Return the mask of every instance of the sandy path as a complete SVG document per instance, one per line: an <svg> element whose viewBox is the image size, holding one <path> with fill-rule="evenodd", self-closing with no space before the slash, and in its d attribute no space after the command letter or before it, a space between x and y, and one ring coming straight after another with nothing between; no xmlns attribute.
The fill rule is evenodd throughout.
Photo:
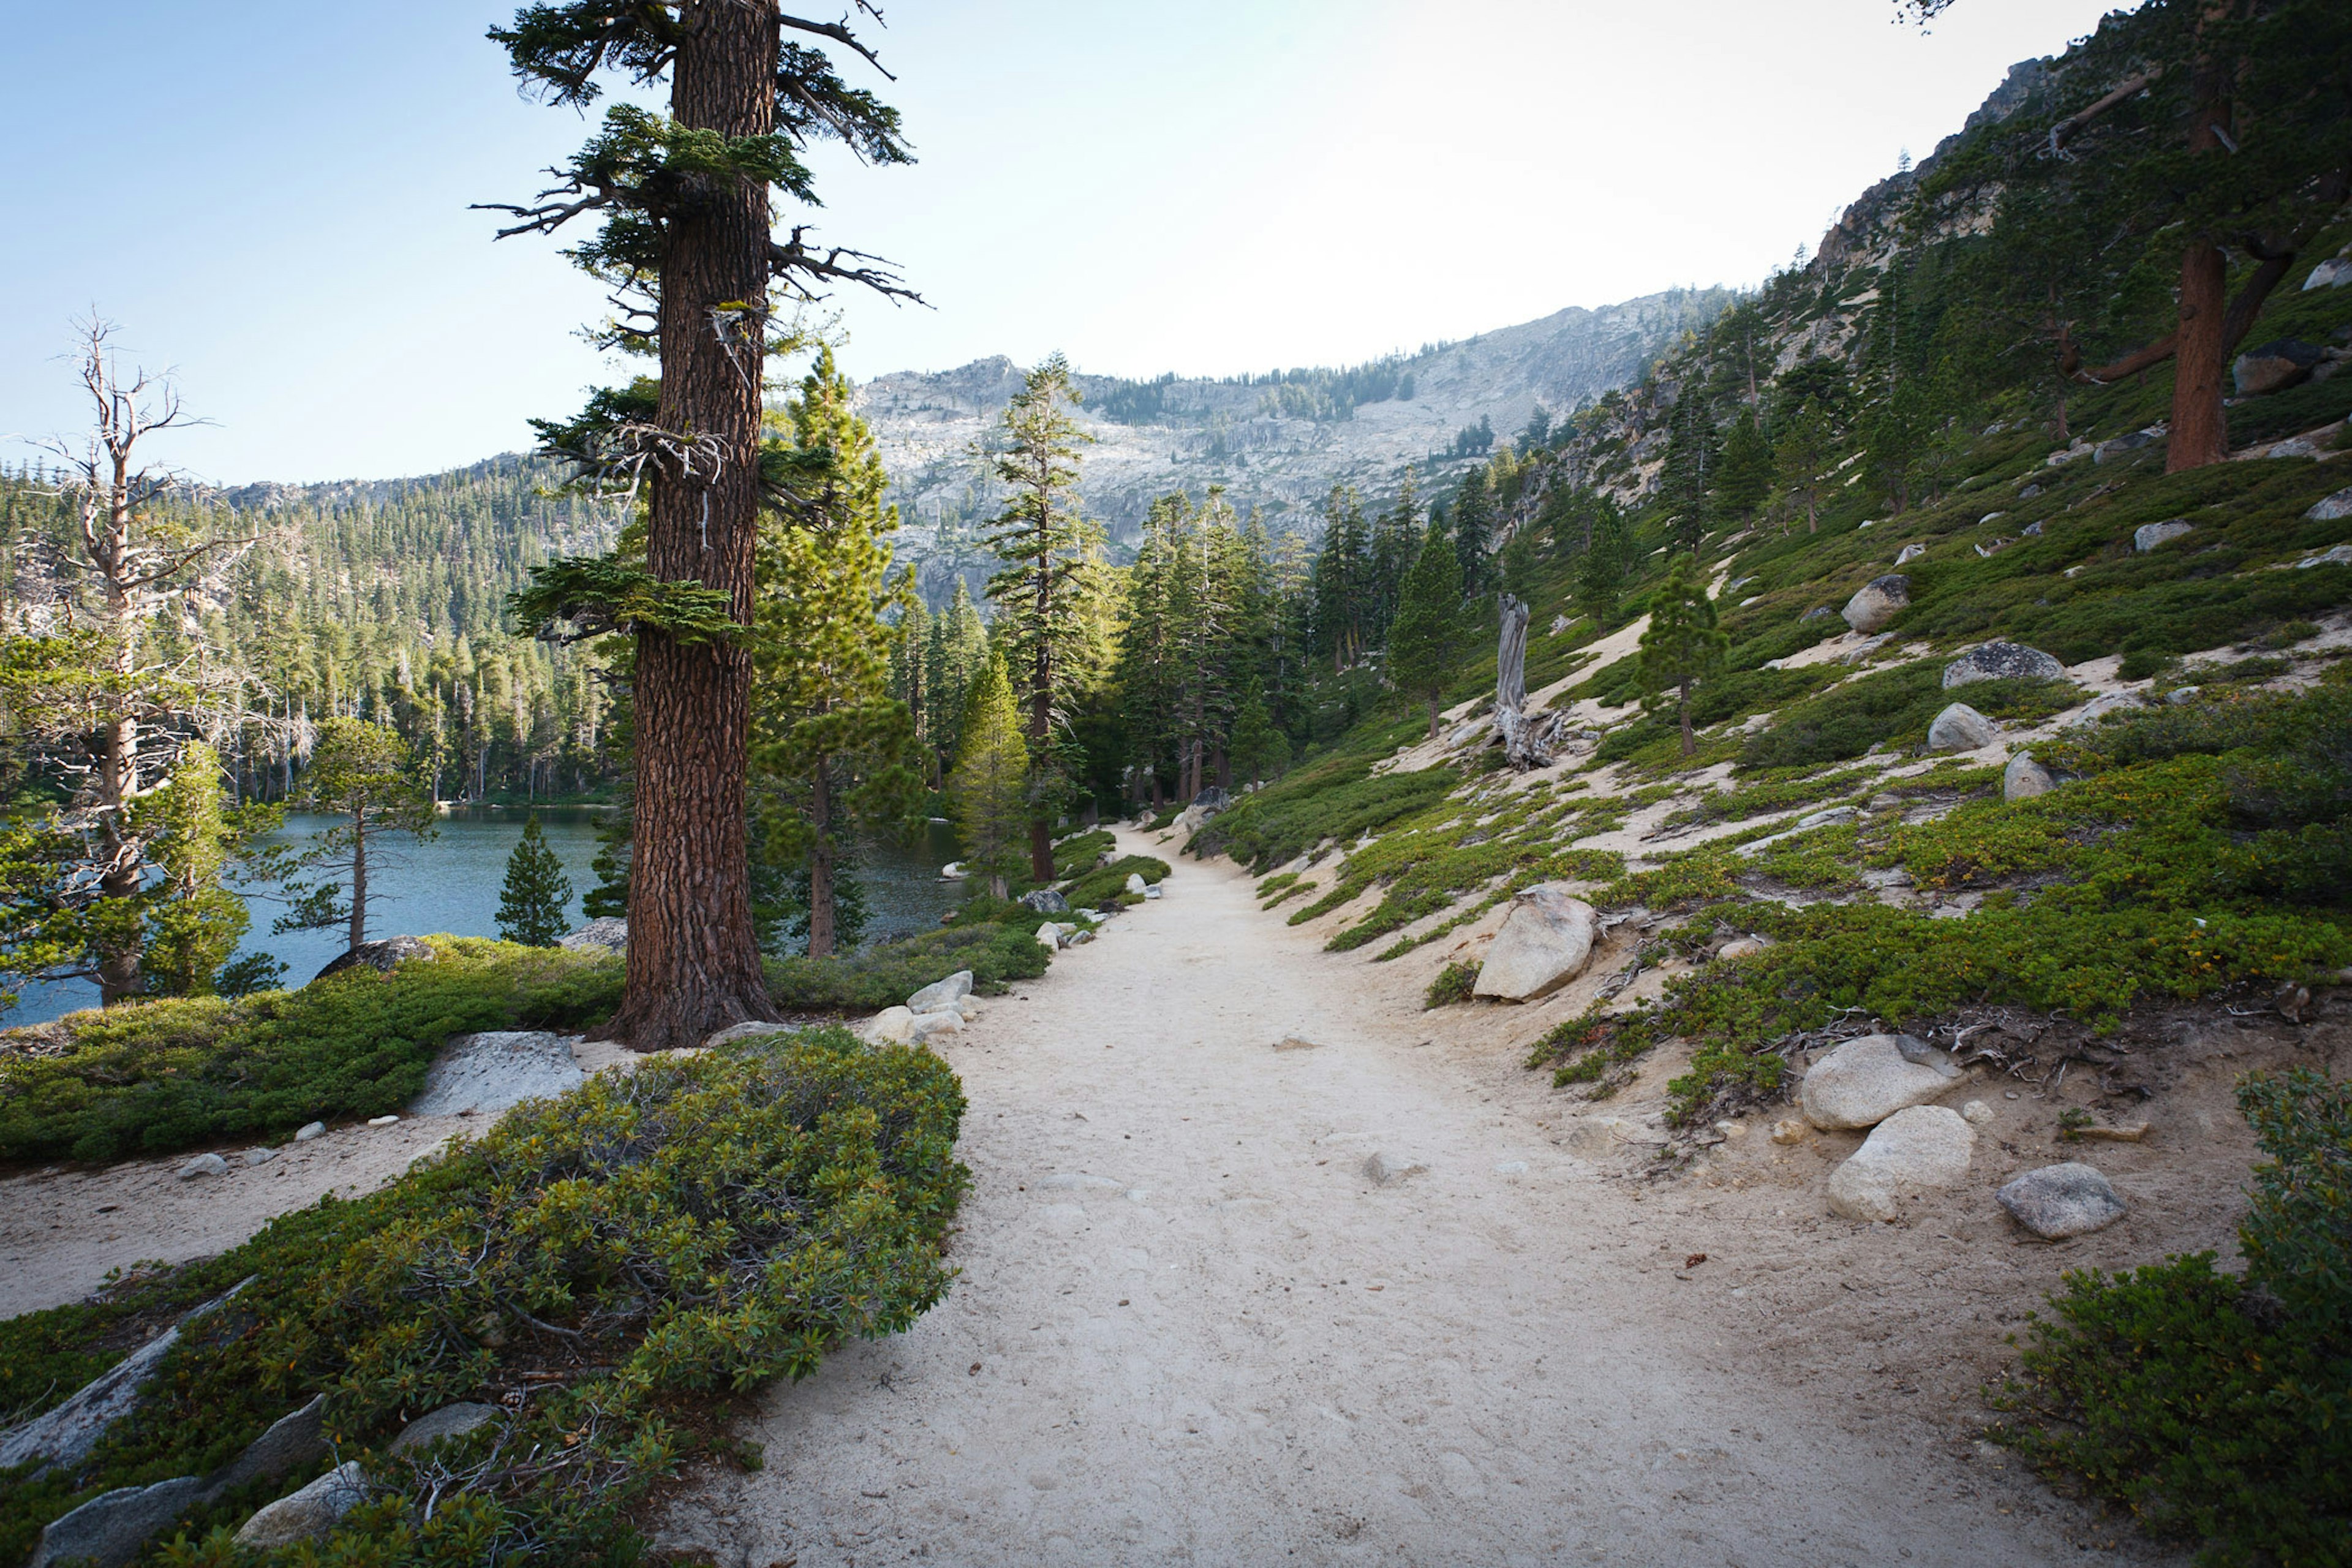
<svg viewBox="0 0 2352 1568"><path fill-rule="evenodd" d="M961 1152L976 1175L953 1257L963 1271L949 1300L902 1337L845 1350L807 1384L770 1393L752 1435L767 1447L764 1471L709 1479L677 1505L667 1544L700 1548L722 1564L845 1564L924 1558L960 1564L1370 1563L2033 1563L2079 1555L2061 1531L2080 1517L1951 1457L1950 1423L1848 1404L1848 1383L1798 1369L1817 1349L1715 1274L1684 1275L1677 1200L1601 1180L1545 1135L1541 1096L1465 1077L1443 1047L1423 1049L1414 1016L1367 996L1360 974L1255 907L1248 880L1227 865L1181 863L1166 898L1126 916L948 1047L971 1098ZM1381 1187L1363 1171L1374 1152L1425 1162L1427 1172ZM1292 1031L1321 1048L1273 1050Z"/></svg>

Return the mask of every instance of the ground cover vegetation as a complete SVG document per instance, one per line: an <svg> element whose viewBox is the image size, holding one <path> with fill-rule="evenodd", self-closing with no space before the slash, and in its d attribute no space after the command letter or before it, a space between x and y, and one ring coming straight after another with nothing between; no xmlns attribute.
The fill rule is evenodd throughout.
<svg viewBox="0 0 2352 1568"><path fill-rule="evenodd" d="M131 1275L90 1301L0 1322L0 1408L26 1416L57 1403L152 1327L245 1282L233 1300L187 1331L142 1403L72 1469L10 1475L0 1500L0 1555L26 1554L44 1523L108 1489L214 1470L282 1415L322 1394L339 1458L363 1465L371 1497L299 1561L458 1564L512 1559L620 1564L644 1560L626 1511L688 1458L757 1465L722 1427L729 1397L810 1373L843 1340L900 1331L943 1295L951 1275L940 1250L968 1175L951 1153L964 1101L951 1070L920 1047L872 1047L835 1027L743 1039L691 1058L668 1058L511 1112L477 1142L459 1142L367 1197L322 1203L276 1220L247 1243L203 1263ZM147 1560L220 1568L260 1560L231 1541L236 1524L285 1481L246 1488L190 1511ZM384 1445L406 1419L468 1399L497 1407L492 1422L430 1453L388 1457Z"/></svg>

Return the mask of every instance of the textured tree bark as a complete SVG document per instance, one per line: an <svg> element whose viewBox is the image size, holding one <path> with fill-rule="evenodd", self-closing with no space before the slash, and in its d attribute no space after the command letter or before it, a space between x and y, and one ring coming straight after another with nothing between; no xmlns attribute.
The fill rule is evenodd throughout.
<svg viewBox="0 0 2352 1568"><path fill-rule="evenodd" d="M634 845L625 989L621 1007L604 1033L643 1052L691 1046L733 1023L777 1018L762 981L750 906L745 809L751 660L743 649L721 644L683 645L659 629L644 628L637 638ZM757 181L705 179L666 221L660 287L661 427L674 436L719 444L719 459L666 458L653 484L647 565L662 580L694 580L729 594L737 621L751 621L759 435L771 247L769 191ZM741 137L772 132L779 22L774 6L707 1L688 7L672 76L672 114L682 125Z"/></svg>
<svg viewBox="0 0 2352 1568"><path fill-rule="evenodd" d="M354 814L354 836L351 901L348 918L347 951L356 951L365 941L367 903L368 898L366 845L368 825L363 809Z"/></svg>
<svg viewBox="0 0 2352 1568"><path fill-rule="evenodd" d="M2179 471L2224 460L2228 454L2226 415L2222 405L2222 378L2226 359L2226 261L2221 250L2208 243L2195 243L2184 250L2179 293L2179 328L2176 342L2176 380L2167 455L2167 471Z"/></svg>
<svg viewBox="0 0 2352 1568"><path fill-rule="evenodd" d="M1547 765L1552 761L1549 749L1522 711L1526 695L1524 663L1530 607L1508 593L1501 595L1496 722L1510 766L1522 771Z"/></svg>

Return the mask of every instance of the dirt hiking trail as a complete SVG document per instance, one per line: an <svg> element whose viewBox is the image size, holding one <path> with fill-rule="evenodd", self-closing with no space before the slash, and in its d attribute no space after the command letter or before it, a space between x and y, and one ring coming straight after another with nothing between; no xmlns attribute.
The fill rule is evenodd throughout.
<svg viewBox="0 0 2352 1568"><path fill-rule="evenodd" d="M1797 1243L1754 1268L1748 1220L1708 1211L1700 1195L1608 1179L1554 1143L1544 1076L1447 1048L1373 983L1255 904L1250 879L1226 862L1185 862L1152 900L1004 998L946 1048L971 1100L960 1152L975 1174L950 1257L962 1272L946 1300L905 1334L842 1350L810 1381L766 1394L751 1436L766 1447L763 1471L702 1476L675 1500L662 1543L750 1568L933 1561L956 1564L1537 1563L1990 1564L2164 1560L2123 1527L2078 1511L1958 1434L1967 1406L1923 1376L1886 1380L1889 1331L1869 1305L1877 1279L1798 1268L1801 1307L1777 1308L1757 1284ZM1173 852L1125 833L1120 851ZM1374 1180L1372 1159L1417 1173Z"/></svg>

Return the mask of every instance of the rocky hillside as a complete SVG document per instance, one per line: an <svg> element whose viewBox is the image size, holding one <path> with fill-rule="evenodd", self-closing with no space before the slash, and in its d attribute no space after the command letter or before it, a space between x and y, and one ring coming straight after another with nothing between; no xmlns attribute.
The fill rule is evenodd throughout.
<svg viewBox="0 0 2352 1568"><path fill-rule="evenodd" d="M1307 523L1333 483L1386 492L1405 463L1440 468L1486 455L1488 442L1508 442L1541 410L1554 419L1640 379L1659 353L1719 314L1733 297L1726 289L1669 290L1596 310L1570 308L1538 320L1346 371L1309 370L1222 380L1082 376L1087 424L1097 441L1086 457L1086 500L1116 538L1132 532L1157 495L1223 484L1238 506ZM901 553L925 553L943 528L949 542L991 510L971 451L1020 384L1021 367L1000 355L940 374L901 372L880 376L864 387L862 411L876 428L907 526ZM1487 433L1460 445L1465 429Z"/></svg>

